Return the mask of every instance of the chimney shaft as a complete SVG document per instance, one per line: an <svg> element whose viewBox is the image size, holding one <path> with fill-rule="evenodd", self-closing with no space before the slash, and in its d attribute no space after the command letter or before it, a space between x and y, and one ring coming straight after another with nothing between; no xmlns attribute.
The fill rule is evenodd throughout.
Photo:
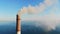
<svg viewBox="0 0 60 34"><path fill-rule="evenodd" d="M20 26L21 28L20 21L20 17L17 13L16 20L16 33L18 34L22 34L20 33L21 31Z"/></svg>

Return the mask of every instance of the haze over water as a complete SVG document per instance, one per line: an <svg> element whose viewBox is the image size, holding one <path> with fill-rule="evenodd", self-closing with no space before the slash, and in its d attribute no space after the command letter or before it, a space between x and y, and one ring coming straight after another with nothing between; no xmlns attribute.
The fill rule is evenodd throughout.
<svg viewBox="0 0 60 34"><path fill-rule="evenodd" d="M36 24L39 25L39 21L38 24L37 24L37 21L22 21L22 23L21 23L21 28L22 30L21 30L22 34L60 34L60 25L58 25L55 30L52 29L51 31L48 31L48 32L44 31L44 28L46 28L46 26L44 28L42 28L43 26L36 26ZM40 22L41 23L41 22ZM40 24L41 25L41 24Z"/></svg>
<svg viewBox="0 0 60 34"><path fill-rule="evenodd" d="M44 26L37 26L37 24L40 25L37 23L41 23L42 22L34 21L21 21L21 30L22 34L60 34L60 24L58 25L57 26L55 30L52 30L48 32L45 32L44 29L41 28ZM16 34L16 22L0 22L0 34Z"/></svg>

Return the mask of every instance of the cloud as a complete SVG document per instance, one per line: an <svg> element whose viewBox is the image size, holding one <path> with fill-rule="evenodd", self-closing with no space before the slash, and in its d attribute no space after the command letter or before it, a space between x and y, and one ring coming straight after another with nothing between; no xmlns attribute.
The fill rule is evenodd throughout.
<svg viewBox="0 0 60 34"><path fill-rule="evenodd" d="M49 31L52 30L52 29L55 30L57 24L59 19L60 20L59 18L56 16L55 12L56 12L56 9L59 9L56 7L56 4L57 4L58 0L44 0L45 1L39 4L40 5L32 6L32 5L28 5L28 7L24 7L18 12L20 16L21 15L26 13L28 13L28 14L34 14L35 16L32 16L32 17L26 17L26 18L22 18L23 20L32 20L33 21L33 20L36 20L36 21L42 21L43 23L40 24L40 23L36 23L37 26L42 26L43 27L45 26L46 31ZM49 10L50 13L46 15L43 15L43 16L38 16L36 14L39 14L45 12L45 11L48 7L51 7L51 9ZM53 6L52 8L51 6ZM56 20L56 19L58 19ZM57 21L57 22L56 22Z"/></svg>

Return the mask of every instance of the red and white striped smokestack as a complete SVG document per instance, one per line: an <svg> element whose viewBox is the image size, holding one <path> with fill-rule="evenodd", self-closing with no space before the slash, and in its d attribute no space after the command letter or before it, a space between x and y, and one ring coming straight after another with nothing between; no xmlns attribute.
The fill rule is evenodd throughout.
<svg viewBox="0 0 60 34"><path fill-rule="evenodd" d="M16 20L16 34L21 34L21 27L20 22L21 24L20 19L20 17L17 13Z"/></svg>

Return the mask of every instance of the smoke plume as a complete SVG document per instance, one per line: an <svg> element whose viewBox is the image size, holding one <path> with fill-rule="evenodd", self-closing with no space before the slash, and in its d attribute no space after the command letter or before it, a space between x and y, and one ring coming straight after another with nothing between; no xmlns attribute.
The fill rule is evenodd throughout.
<svg viewBox="0 0 60 34"><path fill-rule="evenodd" d="M45 30L48 31L53 30L51 29L55 30L56 26L56 22L57 24L56 19L58 20L58 19L55 14L54 12L56 11L57 7L55 5L57 4L58 0L44 0L44 2L39 4L40 5L32 6L33 5L28 5L28 7L22 7L21 10L19 10L18 14L21 15L26 13L29 14L35 14L33 15L39 14L45 12L46 9L47 11L47 8L51 7L51 9L50 11L49 9L50 13L46 15L40 16L39 17L37 16L26 18L23 20L31 20L42 21L42 23L41 24L37 23L35 24L38 26L42 26L42 29L45 25ZM52 8L52 6L53 6L53 7Z"/></svg>

